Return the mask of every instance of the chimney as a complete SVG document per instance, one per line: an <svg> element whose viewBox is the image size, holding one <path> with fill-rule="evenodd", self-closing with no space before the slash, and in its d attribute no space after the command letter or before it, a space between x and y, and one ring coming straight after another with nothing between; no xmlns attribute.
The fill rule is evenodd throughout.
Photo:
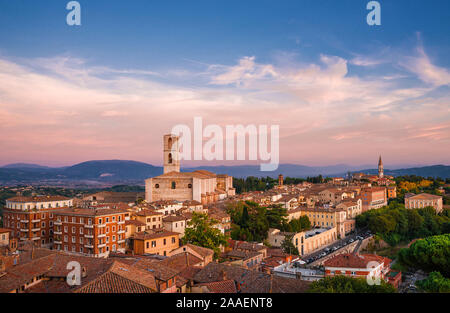
<svg viewBox="0 0 450 313"><path fill-rule="evenodd" d="M188 268L189 266L189 261L188 252L185 252L186 264Z"/></svg>
<svg viewBox="0 0 450 313"><path fill-rule="evenodd" d="M81 274L82 278L88 277L87 276L87 269L88 268L84 267L82 269L82 276Z"/></svg>
<svg viewBox="0 0 450 313"><path fill-rule="evenodd" d="M227 276L225 271L223 268L220 273L220 277L221 281L223 281L227 280Z"/></svg>

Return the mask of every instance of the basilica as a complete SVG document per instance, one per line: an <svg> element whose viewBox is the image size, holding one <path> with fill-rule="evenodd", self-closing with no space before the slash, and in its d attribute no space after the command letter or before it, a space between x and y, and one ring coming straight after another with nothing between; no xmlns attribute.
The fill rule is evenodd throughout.
<svg viewBox="0 0 450 313"><path fill-rule="evenodd" d="M192 172L180 172L179 145L178 146L179 137L172 134L168 134L163 136L164 146L164 171L162 175L146 179L145 184L145 198L147 202L151 202L161 200L175 200L179 201L194 200L204 204L212 203L226 198L235 194L235 190L233 187L233 177L223 174L217 174L204 170L199 170Z"/></svg>

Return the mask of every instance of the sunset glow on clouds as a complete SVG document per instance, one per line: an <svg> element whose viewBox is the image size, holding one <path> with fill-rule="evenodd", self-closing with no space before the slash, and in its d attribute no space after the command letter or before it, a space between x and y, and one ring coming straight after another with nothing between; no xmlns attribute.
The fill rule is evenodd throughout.
<svg viewBox="0 0 450 313"><path fill-rule="evenodd" d="M349 74L349 61L337 56L319 55L317 63L279 67L275 64L260 64L255 56L247 56L237 60L235 65L212 64L191 77L199 76L208 82L197 88L159 82L158 77L170 78L170 72L164 73L145 72L90 66L82 60L74 57L56 57L45 59L0 60L0 121L2 148L0 163L20 161L37 162L48 164L69 164L90 159L131 159L159 164L161 160L161 136L180 123L191 125L194 116L201 116L206 123L223 125L232 124L280 124L280 158L283 163L328 164L343 162L364 163L381 153L392 162L414 162L419 159L426 163L446 163L450 154L450 121L449 70L432 64L423 47L418 47L416 55L406 56L406 63L401 64L417 82L406 86L397 79L384 79L380 77L363 78ZM438 88L443 88L445 92L435 93ZM185 73L187 80L191 73Z"/></svg>
<svg viewBox="0 0 450 313"><path fill-rule="evenodd" d="M366 1L324 1L328 4L301 1L263 2L257 8L252 2L230 1L220 5L209 1L177 2L176 8L165 3L136 0L132 4L102 0L82 3L82 26L70 27L65 24L66 8L55 2L27 1L23 2L0 1L0 166L8 163L25 162L56 166L97 159L122 159L162 164L162 136L179 124L193 125L194 116L202 117L204 125L211 124L225 125L280 124L280 162L308 165L358 164L376 164L380 153L386 166L398 164L450 164L450 69L448 55L450 50L445 15L447 3L436 6L424 6L421 1L398 1L383 4L383 25L375 29L366 25ZM204 162L182 162L186 165L212 164ZM213 164L231 164L220 160Z"/></svg>

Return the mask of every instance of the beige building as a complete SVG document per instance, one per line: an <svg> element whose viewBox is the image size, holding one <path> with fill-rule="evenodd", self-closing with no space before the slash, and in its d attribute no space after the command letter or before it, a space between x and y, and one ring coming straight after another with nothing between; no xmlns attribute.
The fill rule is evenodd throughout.
<svg viewBox="0 0 450 313"><path fill-rule="evenodd" d="M3 228L0 228L0 247L3 246L9 246L9 239L11 230Z"/></svg>
<svg viewBox="0 0 450 313"><path fill-rule="evenodd" d="M165 230L173 232L176 232L180 234L179 236L181 239L184 235L185 231L185 229L187 226L188 221L185 216L181 215L172 215L163 218L163 226Z"/></svg>
<svg viewBox="0 0 450 313"><path fill-rule="evenodd" d="M301 256L310 254L326 246L331 244L337 240L337 236L336 227L329 228L317 228L307 231L296 233L292 233L282 232L277 229L269 229L268 240L270 244L275 247L280 247L286 236L292 236L292 242L297 248Z"/></svg>
<svg viewBox="0 0 450 313"><path fill-rule="evenodd" d="M232 184L232 177L227 175L217 175L211 172L204 170L200 170L192 172L180 172L179 151L178 142L180 137L170 134L164 136L164 174L146 180L146 201L151 202L159 200L175 200L179 201L194 200L203 204L212 203L235 194L235 190Z"/></svg>
<svg viewBox="0 0 450 313"><path fill-rule="evenodd" d="M135 213L135 219L140 222L146 225L146 230L153 229L157 229L162 228L162 221L164 214L150 209L144 209Z"/></svg>
<svg viewBox="0 0 450 313"><path fill-rule="evenodd" d="M438 213L442 212L443 208L443 203L442 196L438 196L430 194L424 193L419 194L410 196L409 197L405 196L405 206L407 209L411 209L429 207L429 206L434 208L437 213Z"/></svg>

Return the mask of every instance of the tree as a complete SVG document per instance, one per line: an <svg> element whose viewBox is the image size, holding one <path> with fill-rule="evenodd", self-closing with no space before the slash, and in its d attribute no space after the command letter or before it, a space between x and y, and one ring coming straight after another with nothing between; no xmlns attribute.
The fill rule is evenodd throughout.
<svg viewBox="0 0 450 313"><path fill-rule="evenodd" d="M419 268L428 271L440 271L444 276L449 277L450 275L450 234L445 234L424 238L415 242L408 248L404 248L399 251L399 261L403 264L407 266Z"/></svg>
<svg viewBox="0 0 450 313"><path fill-rule="evenodd" d="M419 288L427 292L438 293L450 293L450 279L443 277L441 273L435 271L430 273L428 277L424 280L418 281L417 284Z"/></svg>
<svg viewBox="0 0 450 313"><path fill-rule="evenodd" d="M217 222L217 221L208 217L207 214L197 213L194 212L191 220L188 224L189 227L185 228L185 233L181 241L185 244L188 243L199 246L207 248L214 250L214 258L217 259L220 253L220 246L227 244L226 236L222 234L220 230L213 227Z"/></svg>
<svg viewBox="0 0 450 313"><path fill-rule="evenodd" d="M326 277L318 281L313 282L309 287L308 292L313 293L392 293L396 292L396 288L382 280L380 285L369 285L365 279L361 278L354 278L341 275L336 276Z"/></svg>
<svg viewBox="0 0 450 313"><path fill-rule="evenodd" d="M297 248L292 241L293 235L293 234L289 235L286 235L282 243L281 244L281 249L282 249L284 253L286 253L294 255L299 255L299 252Z"/></svg>

